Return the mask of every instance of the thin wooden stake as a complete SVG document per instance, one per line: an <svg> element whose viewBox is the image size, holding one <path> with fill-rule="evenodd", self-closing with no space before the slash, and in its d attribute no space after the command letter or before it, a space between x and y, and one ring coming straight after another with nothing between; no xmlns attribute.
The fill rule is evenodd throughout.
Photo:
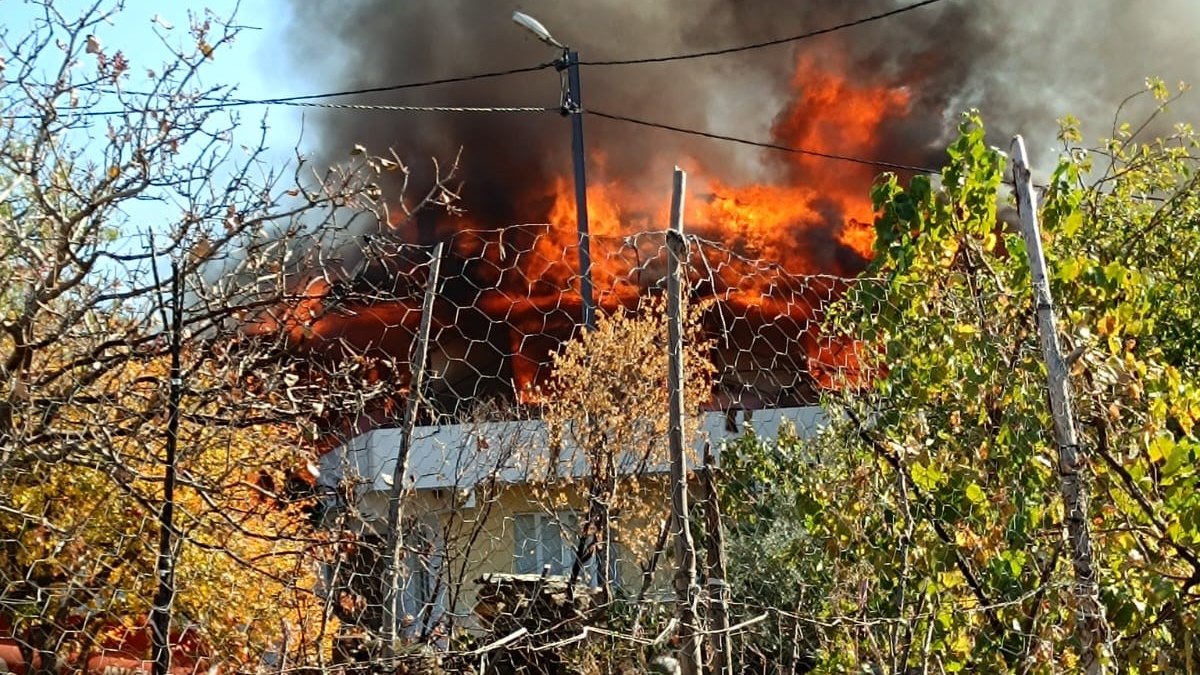
<svg viewBox="0 0 1200 675"><path fill-rule="evenodd" d="M703 470L701 474L707 538L706 545L708 614L710 623L709 641L712 654L711 672L715 675L732 675L732 638L729 628L727 570L719 497L716 487L715 466L710 445L705 446Z"/></svg>
<svg viewBox="0 0 1200 675"><path fill-rule="evenodd" d="M1089 674L1106 673L1112 657L1108 649L1109 633L1098 591L1098 585L1088 518L1088 489L1081 471L1080 448L1073 415L1068 368L1060 348L1057 325L1042 246L1035 193L1023 138L1019 135L1013 138L1011 149L1014 179L1018 197L1018 208L1033 281L1041 346L1047 367L1050 402L1057 444L1060 491L1063 500L1075 582L1074 592L1077 608L1076 632L1080 645L1082 670Z"/></svg>
<svg viewBox="0 0 1200 675"><path fill-rule="evenodd" d="M164 329L169 330L170 350L169 383L162 504L159 514L160 534L156 570L158 584L152 607L150 621L152 632L152 675L167 675L171 665L170 626L176 593L175 582L175 567L178 557L180 544L173 539L174 530L173 515L176 503L175 496L177 451L183 392L183 378L181 361L183 333L183 291L181 285L181 271L178 264L173 261L171 283L171 316L168 324L164 303L161 298L162 284L154 267L155 282L160 294L160 306L163 316Z"/></svg>
<svg viewBox="0 0 1200 675"><path fill-rule="evenodd" d="M420 323L410 363L411 372L410 387L403 418L397 456L393 470L391 489L388 505L385 571L385 585L384 612L382 631L385 655L391 658L395 644L397 624L402 602L401 579L404 563L402 525L403 517L403 501L410 448L426 374L426 365L434 302L437 294L443 245L439 242L432 252Z"/></svg>
<svg viewBox="0 0 1200 675"><path fill-rule="evenodd" d="M681 269L687 258L687 248L683 233L683 207L686 173L676 166L674 173L670 228L667 233L668 263L667 281L669 426L668 431L670 458L672 525L677 569L674 582L680 631L680 663L682 675L700 675L700 642L697 636L697 597L695 550L688 521L688 499L687 470L684 452L684 391L683 306Z"/></svg>

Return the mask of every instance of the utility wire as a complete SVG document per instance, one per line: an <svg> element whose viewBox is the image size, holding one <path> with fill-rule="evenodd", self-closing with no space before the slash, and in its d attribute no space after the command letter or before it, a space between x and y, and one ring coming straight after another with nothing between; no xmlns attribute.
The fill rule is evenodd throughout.
<svg viewBox="0 0 1200 675"><path fill-rule="evenodd" d="M554 61L536 65L453 77L403 83L350 90L259 99L230 99L179 106L176 110L203 110L260 105L282 105L303 106L305 101L377 93L381 93L486 79L538 71L554 67ZM60 111L61 116L80 117L107 117L159 111L163 108L131 109L119 109L72 111ZM476 111L475 109L430 107L421 111L454 112ZM26 114L7 117L11 119L40 119L45 115ZM477 111L495 111L505 112L509 110L481 108ZM402 110L407 108L398 106L394 109ZM379 105L377 109L389 109ZM417 106L406 107L416 110Z"/></svg>
<svg viewBox="0 0 1200 675"><path fill-rule="evenodd" d="M201 110L260 105L291 105L300 106L306 101L376 93L382 93L493 78L538 71L558 66L557 61L552 61L536 65L460 76L340 91L258 99L234 99L192 104L180 108L192 110ZM639 59L581 61L580 65L626 65L680 61L754 50L804 40L892 17L942 1L938 0L922 0L915 3L892 10L793 36L762 42L714 50ZM447 108L434 107L426 108L411 107L359 106L330 106L308 106L311 107L341 107L349 109L446 112L527 112L527 110ZM105 117L150 112L154 109L111 109L72 112L73 117ZM39 119L42 115L27 114L12 116L8 119Z"/></svg>
<svg viewBox="0 0 1200 675"><path fill-rule="evenodd" d="M479 80L539 71L555 67L555 62L545 62L538 65L445 78L389 85L345 91L253 100L239 100L239 105L257 105L284 104L299 101L375 93L379 93Z"/></svg>
<svg viewBox="0 0 1200 675"><path fill-rule="evenodd" d="M921 0L921 1L885 12L800 34L768 41L720 49L673 55L632 59L580 61L580 65L597 66L624 65L670 62L701 58L755 50L808 39L888 18L940 2L942 0Z"/></svg>
<svg viewBox="0 0 1200 675"><path fill-rule="evenodd" d="M774 143L757 141L676 126L593 110L585 110L586 114L606 119L715 140L731 142L749 146L870 166L896 170L935 174L940 173L940 169L829 153Z"/></svg>
<svg viewBox="0 0 1200 675"><path fill-rule="evenodd" d="M188 105L178 108L189 110L206 110L259 105L283 105L371 110L438 112L533 112L545 109L392 106L376 105L313 105L304 103L316 100L377 93L382 93L500 77L543 70L557 66L557 60L535 65L468 75L332 92L257 99L229 99ZM895 16L936 3L943 0L922 0L903 7L801 34L779 39L721 49L649 58L593 61L581 61L580 65L627 65L679 61L749 51L812 38ZM157 111L157 109L125 109L90 110L71 112L72 117L106 117ZM8 117L15 120L38 119L44 115L25 114Z"/></svg>
<svg viewBox="0 0 1200 675"><path fill-rule="evenodd" d="M417 112L476 113L504 113L561 112L561 106L547 107L481 107L459 106L415 106L376 104L346 104L305 101L278 102L279 105L315 108L372 111Z"/></svg>

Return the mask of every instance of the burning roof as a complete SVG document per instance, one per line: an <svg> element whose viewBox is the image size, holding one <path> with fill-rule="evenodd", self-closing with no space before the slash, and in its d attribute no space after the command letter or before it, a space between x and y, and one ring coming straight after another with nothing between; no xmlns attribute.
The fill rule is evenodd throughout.
<svg viewBox="0 0 1200 675"><path fill-rule="evenodd" d="M587 117L588 201L598 305L611 312L659 290L664 258L661 233L666 228L671 166L678 164L690 173L685 229L694 236L690 269L692 298L713 302L704 319L718 368L714 407L805 404L839 371L854 369L853 344L819 330L825 310L865 266L873 244L871 187L877 173L892 165L939 166L944 143L959 110L983 105L1000 133L1053 131L1056 115L1089 112L1099 100L1118 101L1149 72L1123 42L1109 41L1086 57L1057 59L1054 74L1029 57L1017 35L1051 31L1041 45L1083 53L1091 43L1066 47L1068 33L1092 39L1124 5L1115 0L1073 9L1030 3L1021 12L980 3L939 3L895 18L770 50L745 50L708 59L611 67L587 66L589 56L676 54L759 41L846 21L893 6L883 0L871 3L702 0L671 8L621 0L580 4L532 0L522 4L582 54L585 107L673 123L677 127L758 139L803 152L778 152ZM407 183L420 186L426 159L460 156L461 214L386 223L362 245L363 264L351 279L314 283L300 307L258 328L286 332L290 348L314 359L374 358L370 376L405 385L430 244L447 242L441 290L433 316L432 395L443 410L489 397L519 400L548 373L551 353L577 332L581 316L568 126L552 114L380 114L332 110L317 116L325 159L337 158L358 143L376 153L395 146L413 170ZM327 68L334 43L345 55L337 89L363 88L477 72L497 60L521 66L549 60L545 46L508 27L509 6L469 4L464 0L399 4L360 0L332 10L310 3L294 3L300 60L317 54ZM403 104L524 106L557 104L559 84L548 70L451 86L405 89ZM1007 83L1054 76L1066 73L1043 88L1018 94ZM362 104L398 102L365 93L347 101ZM1149 12L1128 19L1169 29ZM1120 95L1098 97L1093 89L1100 85Z"/></svg>
<svg viewBox="0 0 1200 675"><path fill-rule="evenodd" d="M404 392L409 375L408 360L418 325L430 243L445 242L439 293L433 316L430 395L438 409L451 413L489 398L529 403L533 389L549 375L552 355L578 332L582 317L573 184L564 174L539 178L534 164L510 156L507 170L518 184L500 208L476 184L477 169L464 157L463 211L439 216L399 220L363 237L349 257L360 259L350 278L310 284L306 299L282 317L260 323L255 330L286 332L290 350L318 361L336 362L365 357L373 363L368 378L396 383ZM827 308L866 265L873 243L873 210L867 193L877 167L849 164L832 171L816 156L794 153L769 181L729 184L699 156L683 157L693 188L685 202L686 231L693 236L689 269L691 299L707 304L703 328L716 345L711 356L718 370L711 407L797 406L812 403L838 372L855 367L850 341L821 333L820 322ZM630 310L663 288L666 255L663 236L669 208L668 172L658 181L637 181L613 159L628 152L601 146L590 153L594 179L588 187L595 302L602 312ZM777 117L773 130L782 143L820 147L872 146L884 124L908 114L909 96L904 89L855 84L804 63L800 65L809 83ZM396 411L395 405L381 407L365 428L382 423ZM511 225L518 214L533 225Z"/></svg>
<svg viewBox="0 0 1200 675"><path fill-rule="evenodd" d="M444 412L494 397L528 402L534 387L550 375L551 355L581 329L582 302L575 267L576 249L559 227L543 225L456 232L448 239L432 321L430 396ZM823 312L846 290L847 279L828 275L795 275L781 266L749 258L715 242L691 238L688 287L693 301L706 303L702 328L715 341L712 356L717 369L713 408L812 404L820 388L832 384L836 372L855 368L852 342L821 331ZM313 287L302 305L273 322L258 324L258 331L284 331L291 351L318 361L342 361L366 356L378 369L371 377L407 382L408 359L418 326L428 267L428 248L402 242L372 239L373 259L352 279ZM606 312L635 309L644 298L663 292L666 261L665 235L661 232L592 239L597 307Z"/></svg>

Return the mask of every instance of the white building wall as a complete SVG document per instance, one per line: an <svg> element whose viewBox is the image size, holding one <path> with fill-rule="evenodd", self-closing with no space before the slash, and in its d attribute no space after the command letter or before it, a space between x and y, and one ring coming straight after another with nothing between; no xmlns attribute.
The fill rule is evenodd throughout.
<svg viewBox="0 0 1200 675"><path fill-rule="evenodd" d="M409 457L407 482L409 488L417 491L454 490L469 492L477 482L497 468L502 481L518 485L527 479L529 456L549 455L549 441L545 425L539 420L511 421L419 427L414 431ZM368 513L386 505L399 446L400 429L383 428L367 432L323 456L320 461L319 487L334 489L349 475L360 481L356 490L360 506L367 518L378 514ZM695 449L697 457L708 442L719 465L722 446L751 430L760 438L774 441L785 427L801 437L811 437L827 424L827 413L818 406L788 408L704 413ZM582 475L587 469L578 451L569 448L562 451L558 468L560 475ZM650 471L667 472L668 466L650 466ZM513 455L513 448L521 448L521 454Z"/></svg>

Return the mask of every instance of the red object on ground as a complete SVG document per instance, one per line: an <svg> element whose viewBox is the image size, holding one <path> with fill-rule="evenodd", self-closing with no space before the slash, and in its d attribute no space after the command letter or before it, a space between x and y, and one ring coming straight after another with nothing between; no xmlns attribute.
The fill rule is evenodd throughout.
<svg viewBox="0 0 1200 675"><path fill-rule="evenodd" d="M85 657L76 651L58 654L57 672L64 674L81 671L89 673L148 673L152 671L151 650L151 630L147 622L130 627L110 622L94 632L99 636L97 647ZM189 628L171 633L171 675L193 675L214 672L208 647L194 629ZM40 656L33 655L31 669L26 662L21 645L29 645L28 635L15 635L12 619L0 615L0 671L23 675L41 667ZM63 635L67 639L82 626L77 625L66 628ZM63 649L72 649L64 644Z"/></svg>

